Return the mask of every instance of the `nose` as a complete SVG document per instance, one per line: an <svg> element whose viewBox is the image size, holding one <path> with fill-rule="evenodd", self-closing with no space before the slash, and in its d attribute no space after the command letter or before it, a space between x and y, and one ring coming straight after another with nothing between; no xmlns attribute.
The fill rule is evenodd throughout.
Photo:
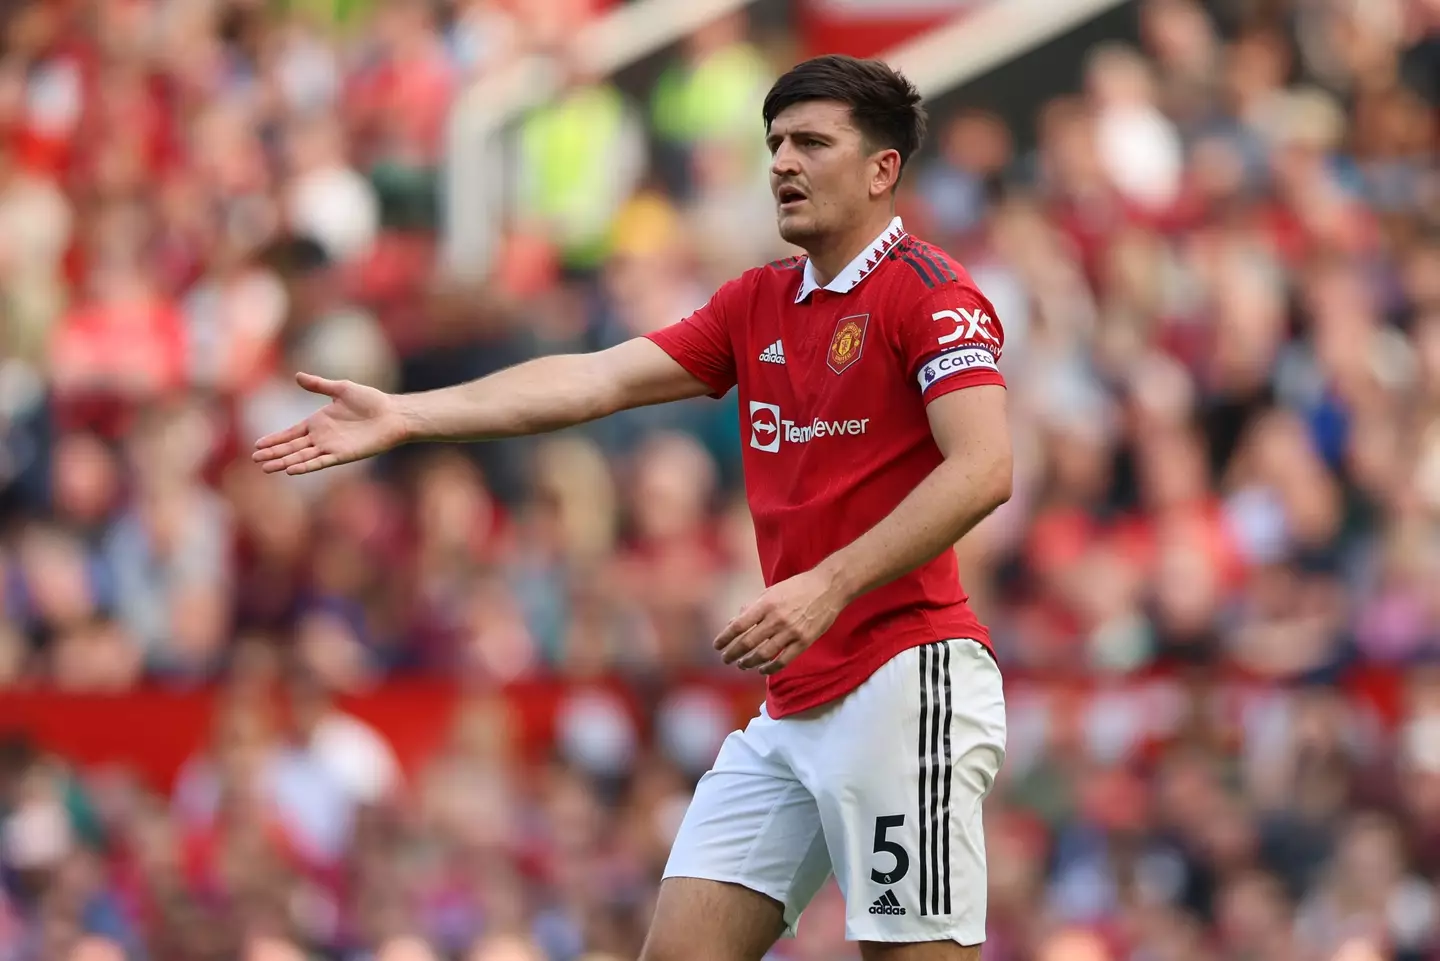
<svg viewBox="0 0 1440 961"><path fill-rule="evenodd" d="M771 176L780 179L796 176L800 173L799 153L786 141L781 143L773 156L770 170Z"/></svg>

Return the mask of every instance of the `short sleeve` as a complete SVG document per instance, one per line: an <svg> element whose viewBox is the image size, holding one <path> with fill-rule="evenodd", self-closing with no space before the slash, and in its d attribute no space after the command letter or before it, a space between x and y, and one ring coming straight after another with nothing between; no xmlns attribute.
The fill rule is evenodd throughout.
<svg viewBox="0 0 1440 961"><path fill-rule="evenodd" d="M952 283L926 294L900 318L899 345L907 372L912 376L927 403L952 391L979 385L1006 385L998 366L1004 345L1004 332L993 306L972 284Z"/></svg>
<svg viewBox="0 0 1440 961"><path fill-rule="evenodd" d="M709 302L684 319L645 336L661 348L690 373L709 387L714 398L722 398L737 382L736 364L730 325L738 318L741 307L741 288L743 277L725 283L712 297Z"/></svg>

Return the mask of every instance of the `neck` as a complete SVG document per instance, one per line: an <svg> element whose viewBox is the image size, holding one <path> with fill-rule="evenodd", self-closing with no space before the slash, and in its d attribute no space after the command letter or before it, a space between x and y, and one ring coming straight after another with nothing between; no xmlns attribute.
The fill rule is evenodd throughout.
<svg viewBox="0 0 1440 961"><path fill-rule="evenodd" d="M807 250L814 273L821 286L827 285L857 256L868 248L886 228L894 218L894 209L885 208L876 211L850 230L823 240Z"/></svg>

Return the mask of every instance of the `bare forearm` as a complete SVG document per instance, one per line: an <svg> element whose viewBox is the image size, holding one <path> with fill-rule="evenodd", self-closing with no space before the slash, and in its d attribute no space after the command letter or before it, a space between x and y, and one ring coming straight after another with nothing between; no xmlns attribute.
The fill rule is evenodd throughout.
<svg viewBox="0 0 1440 961"><path fill-rule="evenodd" d="M593 355L567 354L541 357L470 382L443 389L399 396L409 441L457 441L494 439L548 432L603 417L617 409L616 393L593 361Z"/></svg>
<svg viewBox="0 0 1440 961"><path fill-rule="evenodd" d="M1010 496L1011 484L1009 463L978 464L959 458L946 459L889 514L866 533L822 562L819 568L847 602L885 584L918 567L953 547L964 535Z"/></svg>

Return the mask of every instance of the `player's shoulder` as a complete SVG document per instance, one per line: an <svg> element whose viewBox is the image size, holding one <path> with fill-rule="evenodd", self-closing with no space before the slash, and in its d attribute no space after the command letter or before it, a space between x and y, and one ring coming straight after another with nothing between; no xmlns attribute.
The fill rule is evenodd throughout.
<svg viewBox="0 0 1440 961"><path fill-rule="evenodd" d="M787 257L748 269L731 280L721 289L733 297L768 299L792 297L801 285L807 258L804 254Z"/></svg>
<svg viewBox="0 0 1440 961"><path fill-rule="evenodd" d="M804 254L797 254L769 262L760 268L754 268L758 271L771 273L784 278L794 272L803 272L808 257Z"/></svg>
<svg viewBox="0 0 1440 961"><path fill-rule="evenodd" d="M750 290L798 285L808 258L802 254L792 256L747 269L729 282L731 286Z"/></svg>
<svg viewBox="0 0 1440 961"><path fill-rule="evenodd" d="M908 293L923 297L937 290L960 288L975 289L974 281L961 263L939 247L908 233L889 253L892 258L909 269L896 272L898 282Z"/></svg>
<svg viewBox="0 0 1440 961"><path fill-rule="evenodd" d="M770 310L793 299L801 284L806 257L794 256L748 269L726 281L713 294L708 305L710 312L724 319L726 323L740 323L744 319L753 317L757 310Z"/></svg>

